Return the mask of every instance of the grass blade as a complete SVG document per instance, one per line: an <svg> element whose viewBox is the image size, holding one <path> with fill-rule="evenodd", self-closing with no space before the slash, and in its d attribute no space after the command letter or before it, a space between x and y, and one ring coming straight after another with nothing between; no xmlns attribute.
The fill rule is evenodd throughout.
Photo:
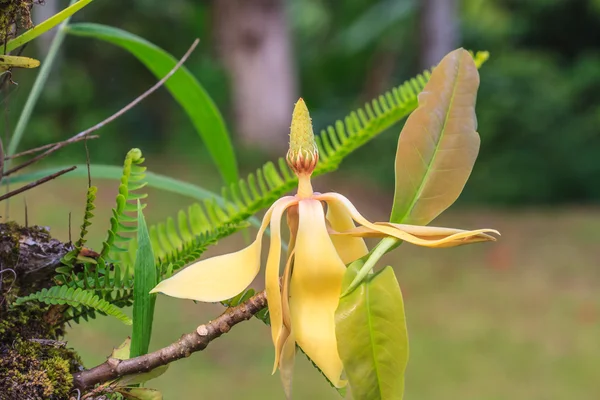
<svg viewBox="0 0 600 400"><path fill-rule="evenodd" d="M58 13L36 26L11 40L6 45L6 53L7 53L36 38L56 26L93 1L94 0L80 0Z"/></svg>
<svg viewBox="0 0 600 400"><path fill-rule="evenodd" d="M152 332L152 325L156 298L156 294L149 294L150 290L156 286L158 279L154 256L148 230L142 210L141 204L138 199L138 230L137 241L138 245L134 267L134 293L133 316L133 325L130 354L130 358L146 354L148 350Z"/></svg>

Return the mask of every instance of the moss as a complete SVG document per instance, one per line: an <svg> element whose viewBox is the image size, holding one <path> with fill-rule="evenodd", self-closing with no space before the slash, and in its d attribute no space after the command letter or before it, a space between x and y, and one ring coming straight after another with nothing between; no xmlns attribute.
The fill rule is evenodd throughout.
<svg viewBox="0 0 600 400"><path fill-rule="evenodd" d="M31 28L33 25L31 18L31 9L34 3L39 3L39 1L31 0L0 0L0 37L3 38L8 37L11 30L13 26L18 30Z"/></svg>
<svg viewBox="0 0 600 400"><path fill-rule="evenodd" d="M78 355L72 350L64 347L18 339L10 346L0 344L0 392L9 399L13 398L17 399L21 398L55 400L68 398L68 395L72 388L72 374L80 368L81 361Z"/></svg>
<svg viewBox="0 0 600 400"><path fill-rule="evenodd" d="M0 314L0 343L9 343L18 338L55 339L59 338L64 332L64 324L54 324L49 318L53 309L61 306L52 306L40 303L32 302L16 307L12 307Z"/></svg>
<svg viewBox="0 0 600 400"><path fill-rule="evenodd" d="M58 398L67 397L72 386L72 377L69 366L69 361L60 357L56 356L49 359L45 360L40 363L41 366L46 373L47 377L53 385L53 395Z"/></svg>

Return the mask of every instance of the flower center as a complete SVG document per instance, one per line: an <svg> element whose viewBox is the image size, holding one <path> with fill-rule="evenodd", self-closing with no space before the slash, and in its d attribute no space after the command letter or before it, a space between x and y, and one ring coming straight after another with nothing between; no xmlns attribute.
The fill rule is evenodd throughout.
<svg viewBox="0 0 600 400"><path fill-rule="evenodd" d="M310 177L316 166L319 159L318 148L315 142L311 119L305 103L300 97L294 108L290 130L290 146L286 156L287 163L299 179L297 196L301 198L307 198L313 195L312 184L311 186Z"/></svg>

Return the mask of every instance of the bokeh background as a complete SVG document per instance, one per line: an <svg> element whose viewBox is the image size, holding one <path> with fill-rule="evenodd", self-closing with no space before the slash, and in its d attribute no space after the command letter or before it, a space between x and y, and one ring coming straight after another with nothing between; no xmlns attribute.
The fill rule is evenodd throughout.
<svg viewBox="0 0 600 400"><path fill-rule="evenodd" d="M197 36L202 43L186 64L215 100L230 128L242 172L248 172L284 153L293 102L301 95L307 102L317 131L373 98L428 68L456 47L490 51L491 57L482 69L477 109L482 146L475 169L458 203L434 223L444 226L499 229L503 235L498 243L439 250L403 246L385 259L394 266L404 292L411 344L406 390L406 399L517 400L600 399L599 361L600 357L600 231L600 36L600 1L596 0L273 0L140 0L120 1L98 0L76 15L72 21L98 22L122 28L145 38L179 58ZM112 45L85 38L67 37L61 56L30 122L21 149L64 139L110 115L153 84L156 80L134 57ZM92 163L120 164L130 147L141 147L151 170L216 189L222 184L188 118L163 88L131 112L100 131L101 139L88 143ZM278 376L270 376L273 353L267 329L255 320L238 326L203 352L172 365L168 373L148 385L162 390L166 399L282 399ZM347 158L338 171L315 180L315 190L338 190L352 199L371 220L384 220L390 212L393 190L393 159L400 126L395 126ZM77 226L82 215L87 181L64 177L10 201L10 218L24 221L23 201L27 200L29 222L48 226L59 239L68 240L68 214ZM164 346L221 312L220 307L159 297L152 348ZM66 338L81 352L88 367L101 362L129 333L129 328L106 317L71 327ZM300 355L295 383L297 399L336 399L337 395ZM118 183L94 179L100 188L96 221L91 230L91 247L98 247L106 230ZM23 69L12 76L19 84L1 98L2 108L13 127L36 73ZM189 204L189 199L150 190L147 220L158 223ZM86 159L82 144L62 151L42 166L82 163ZM67 1L49 0L33 10L39 22L66 5ZM24 54L43 58L52 35L46 35L29 46ZM229 238L209 251L210 256L243 246L242 235Z"/></svg>

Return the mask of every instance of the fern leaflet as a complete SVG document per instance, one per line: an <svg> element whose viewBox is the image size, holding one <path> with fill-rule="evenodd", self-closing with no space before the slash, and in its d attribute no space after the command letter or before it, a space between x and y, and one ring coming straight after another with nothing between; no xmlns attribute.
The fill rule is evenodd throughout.
<svg viewBox="0 0 600 400"><path fill-rule="evenodd" d="M115 306L102 299L97 295L90 291L83 290L80 288L77 289L64 285L62 286L54 286L48 289L45 288L38 292L32 294L25 297L21 297L16 300L16 304L19 305L29 301L36 301L43 302L50 305L68 305L78 310L85 307L117 318L129 326L132 322L131 319Z"/></svg>

